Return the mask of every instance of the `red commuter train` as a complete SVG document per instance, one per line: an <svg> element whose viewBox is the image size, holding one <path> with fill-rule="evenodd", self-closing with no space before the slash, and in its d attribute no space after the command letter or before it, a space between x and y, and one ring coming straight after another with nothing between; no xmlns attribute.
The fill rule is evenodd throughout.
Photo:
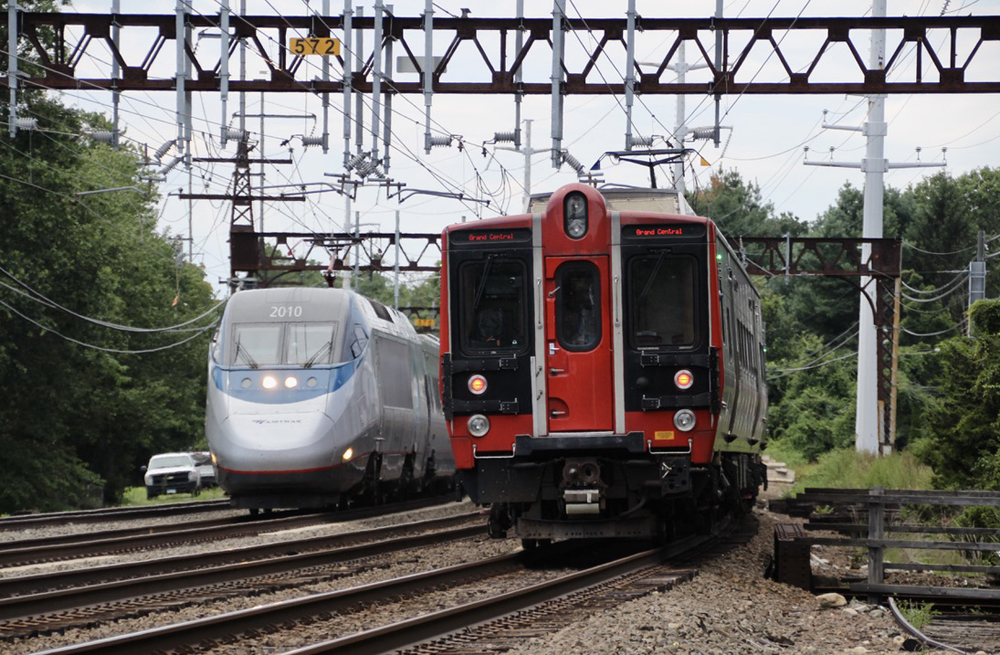
<svg viewBox="0 0 1000 655"><path fill-rule="evenodd" d="M635 189L598 190L583 184L569 184L533 206L534 212L449 226L442 236L441 392L460 481L474 502L490 506L489 533L503 538L512 527L528 546L549 539L612 537L662 537L703 528L718 511L752 502L766 477L760 454L764 444L766 401L763 328L759 296L737 256L711 220L683 213L683 197L673 192Z"/></svg>

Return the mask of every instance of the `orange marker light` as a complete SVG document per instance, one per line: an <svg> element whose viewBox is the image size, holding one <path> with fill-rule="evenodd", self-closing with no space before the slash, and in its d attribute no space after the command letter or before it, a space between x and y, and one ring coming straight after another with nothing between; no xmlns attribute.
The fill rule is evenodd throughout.
<svg viewBox="0 0 1000 655"><path fill-rule="evenodd" d="M687 370L681 370L676 373L674 377L675 385L680 389L684 390L688 389L692 386L694 381L692 373Z"/></svg>
<svg viewBox="0 0 1000 655"><path fill-rule="evenodd" d="M470 377L468 384L468 387L471 392L476 395L480 395L486 391L487 387L487 382L484 376L476 374Z"/></svg>

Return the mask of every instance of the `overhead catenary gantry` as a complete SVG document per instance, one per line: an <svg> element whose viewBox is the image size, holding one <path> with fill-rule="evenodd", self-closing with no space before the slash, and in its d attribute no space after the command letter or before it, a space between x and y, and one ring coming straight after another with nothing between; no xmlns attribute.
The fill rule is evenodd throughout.
<svg viewBox="0 0 1000 655"><path fill-rule="evenodd" d="M422 94L427 105L425 147L431 144L430 100L436 94L546 95L552 97L554 164L561 145L562 100L565 95L621 95L630 106L634 95L691 94L704 95L787 94L1000 93L1000 72L995 65L1000 39L1000 16L783 18L651 18L635 14L633 1L625 18L574 18L566 15L564 0L555 0L551 18L508 17L436 16L431 1L422 16L398 17L378 1L375 16L358 15L347 1L343 15L259 16L233 14L225 1L216 15L191 13L188 3L179 2L176 15L48 13L18 11L16 0L8 0L8 24L12 27L7 72L2 79L14 95L18 88L177 92L179 109L192 92L294 92L343 94L345 118L351 113L350 93L371 94L375 113L371 138L377 142L376 124L389 120L388 100L395 94ZM331 73L329 56L321 66L289 48L291 38L333 38L344 44ZM234 79L230 59L243 46L266 66L268 77L260 79ZM882 68L870 68L862 55L874 30L886 30L887 57ZM635 59L636 35L651 35L663 44L650 62ZM683 49L689 69L704 67L700 79L670 80ZM192 35L210 31L219 35L219 49L194 45ZM122 47L134 33L145 35L144 51ZM603 76L597 63L618 66L617 76ZM99 41L112 55L91 57ZM31 67L17 60L17 53L42 64ZM635 140L626 137L625 149L631 149ZM624 125L622 134L631 135L632 125Z"/></svg>

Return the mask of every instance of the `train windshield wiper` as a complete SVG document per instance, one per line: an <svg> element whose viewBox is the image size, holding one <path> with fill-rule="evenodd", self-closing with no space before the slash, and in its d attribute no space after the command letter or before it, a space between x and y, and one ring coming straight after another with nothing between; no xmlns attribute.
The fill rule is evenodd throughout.
<svg viewBox="0 0 1000 655"><path fill-rule="evenodd" d="M478 308L484 292L495 255L488 255L484 269L482 278L478 286L476 291L472 308L473 312Z"/></svg>
<svg viewBox="0 0 1000 655"><path fill-rule="evenodd" d="M325 344L318 349L303 365L304 368L311 368L322 355L330 350L332 346L332 340L328 340Z"/></svg>
<svg viewBox="0 0 1000 655"><path fill-rule="evenodd" d="M649 278L639 296L639 300L643 299L649 292L654 281L662 266L665 257L666 251L660 251L659 254Z"/></svg>
<svg viewBox="0 0 1000 655"><path fill-rule="evenodd" d="M251 356L246 348L242 346L241 341L237 338L235 358L237 362L239 361L241 354L249 366L254 369L260 368L258 364Z"/></svg>

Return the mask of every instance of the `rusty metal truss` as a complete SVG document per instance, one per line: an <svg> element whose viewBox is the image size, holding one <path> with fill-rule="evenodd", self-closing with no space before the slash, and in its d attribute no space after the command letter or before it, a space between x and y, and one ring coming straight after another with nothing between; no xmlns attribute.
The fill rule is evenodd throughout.
<svg viewBox="0 0 1000 655"><path fill-rule="evenodd" d="M741 237L734 240L733 246L744 256L744 263L751 274L772 276L779 275L814 275L836 277L879 276L892 278L900 276L902 243L899 239L879 238L875 239L854 238L758 237ZM870 255L863 255L865 245L870 246Z"/></svg>
<svg viewBox="0 0 1000 655"><path fill-rule="evenodd" d="M858 288L871 303L876 331L877 385L882 441L879 447L891 449L895 439L896 386L897 368L894 344L898 341L900 277L902 269L902 241L898 239L870 238L743 237L732 240L751 274L770 276L819 276L839 278Z"/></svg>
<svg viewBox="0 0 1000 655"><path fill-rule="evenodd" d="M783 18L639 18L632 29L664 43L658 63L635 63L633 91L642 94L800 94L1000 93L1000 73L995 65L1000 37L1000 16ZM353 16L352 30L367 34L360 69L350 71L350 86L354 91L371 92L378 85L375 62L396 43L417 73L380 76L387 93L423 93L424 43L429 31L435 42L447 41L443 56L435 59L431 92L457 94L552 94L551 69L524 66L529 57L552 59L552 19L536 18L435 17L427 31L424 18L388 16L380 18L382 39L374 39L375 17ZM50 13L19 12L17 18L21 54L41 63L18 71L20 86L50 89L175 90L178 19L175 15ZM228 60L242 42L269 67L270 79L249 80L227 79L228 91L293 92L338 92L344 88L344 79L319 79L314 64L288 50L289 38L343 36L344 16L228 16L231 36L226 50L194 46L188 36L181 47L194 73L183 82L186 91L220 91ZM626 93L627 20L623 18L564 19L563 94L609 95ZM704 81L666 82L683 43L691 65L705 64ZM863 54L875 29L886 29L887 58L882 69L869 67ZM149 35L147 53L133 60L113 39L113 28L120 28L122 41L133 31ZM220 15L182 14L183 31L220 30ZM611 61L620 73L605 80L596 67ZM784 42L788 35L807 35L808 45L794 38L796 49ZM723 56L717 65L714 54L716 39L721 39ZM112 58L122 69L117 78L111 75ZM157 66L174 73L158 74ZM334 68L345 64L340 55Z"/></svg>
<svg viewBox="0 0 1000 655"><path fill-rule="evenodd" d="M397 270L395 263L396 244L399 243L399 272L437 272L440 268L439 262L431 265L419 263L429 253L437 253L437 262L441 260L440 233L398 233L392 232L332 233L255 232L234 230L231 234L231 251L234 273L247 273L255 276L272 271L317 271L326 272L349 271L389 273ZM289 252L289 256L281 256L282 247ZM356 268L352 261L356 255L359 261ZM265 244L275 246L266 249Z"/></svg>

